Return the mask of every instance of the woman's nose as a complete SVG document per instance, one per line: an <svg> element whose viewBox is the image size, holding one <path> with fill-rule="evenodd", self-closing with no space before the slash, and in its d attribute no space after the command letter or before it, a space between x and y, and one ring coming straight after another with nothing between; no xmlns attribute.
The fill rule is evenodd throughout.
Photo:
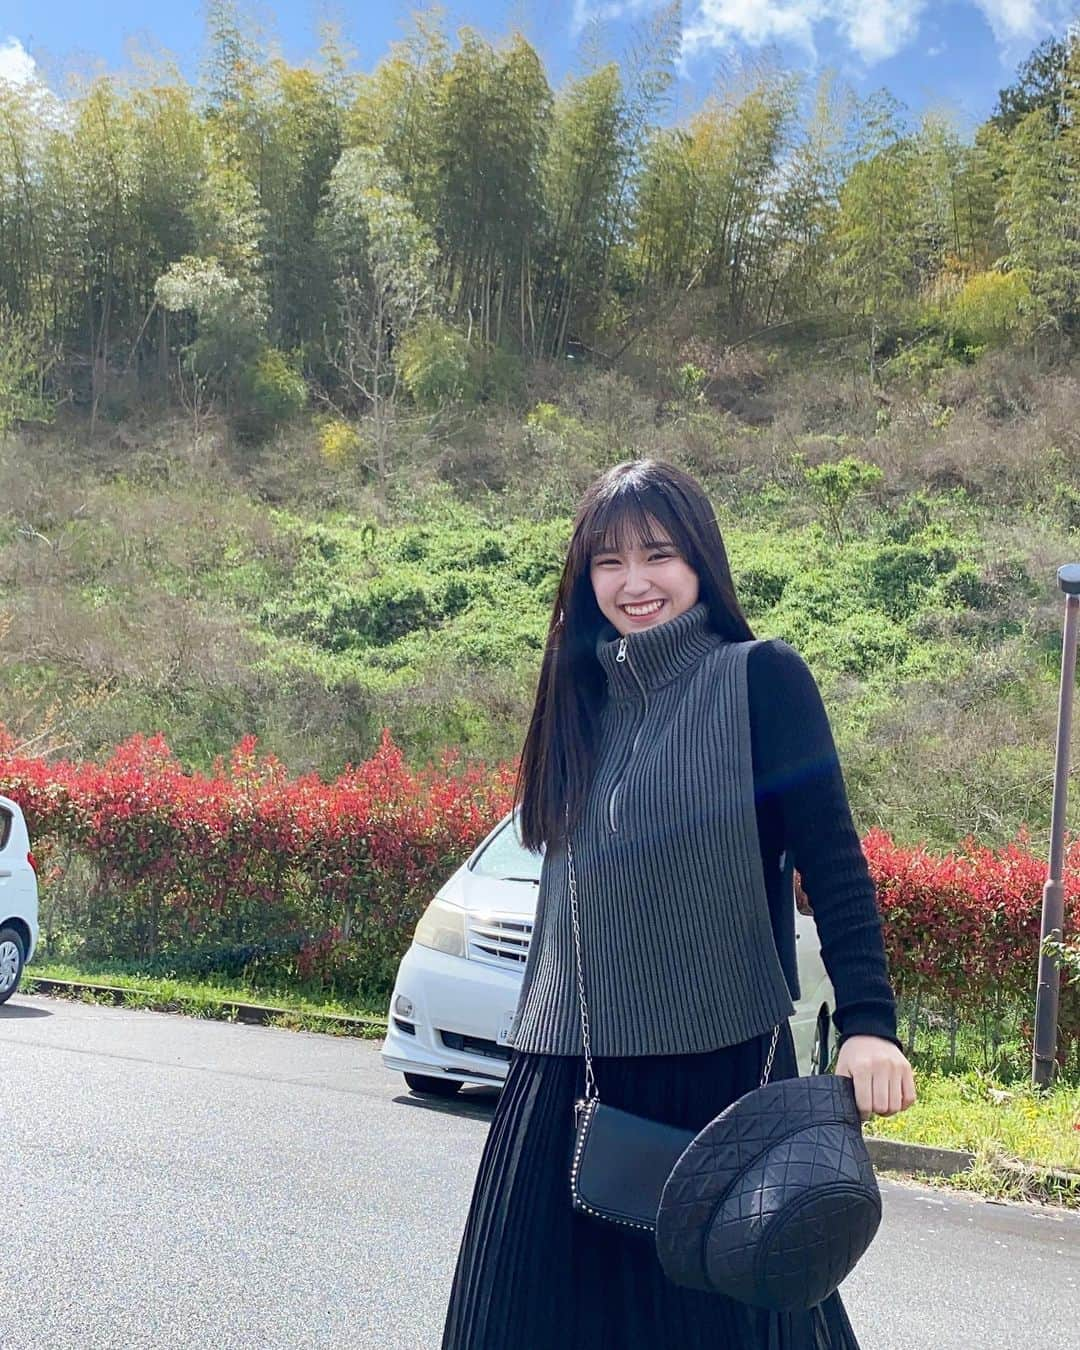
<svg viewBox="0 0 1080 1350"><path fill-rule="evenodd" d="M630 563L627 567L623 590L629 594L644 594L650 589L651 583L647 573L647 569L642 565L637 565Z"/></svg>

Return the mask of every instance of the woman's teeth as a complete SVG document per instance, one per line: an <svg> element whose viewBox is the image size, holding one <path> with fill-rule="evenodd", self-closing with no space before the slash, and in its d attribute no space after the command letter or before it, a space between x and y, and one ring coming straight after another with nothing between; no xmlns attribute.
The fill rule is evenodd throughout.
<svg viewBox="0 0 1080 1350"><path fill-rule="evenodd" d="M645 605L633 606L627 605L623 606L624 610L629 614L636 617L640 617L657 612L664 602L661 600Z"/></svg>

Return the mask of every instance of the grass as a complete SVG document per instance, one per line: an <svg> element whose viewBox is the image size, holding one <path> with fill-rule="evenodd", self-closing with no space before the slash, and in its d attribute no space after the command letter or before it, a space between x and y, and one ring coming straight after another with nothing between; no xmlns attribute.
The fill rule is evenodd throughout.
<svg viewBox="0 0 1080 1350"><path fill-rule="evenodd" d="M1014 1158L1032 1163L1080 1171L1080 1088L1064 1085L1041 1094L1018 1084L1006 1088L976 1071L958 1075L918 1073L916 1080L918 1100L909 1110L893 1117L875 1118L865 1127L868 1134L977 1153L980 1148L996 1145Z"/></svg>
<svg viewBox="0 0 1080 1350"><path fill-rule="evenodd" d="M916 1073L918 1100L908 1111L886 1118L875 1117L865 1125L865 1135L968 1151L975 1155L974 1165L967 1171L945 1178L921 1178L929 1182L1005 1200L1037 1200L1080 1208L1080 1087L1061 1084L1042 1094L1025 1085L1004 1086L988 1075L972 1071L954 1075L937 1072Z"/></svg>
<svg viewBox="0 0 1080 1350"><path fill-rule="evenodd" d="M313 1030L331 1034L346 1034L375 1039L383 1036L385 1029L385 1006L374 1006L374 1000L330 998L275 986L255 986L212 976L198 981L172 979L133 973L108 963L76 966L68 963L47 962L34 964L24 975L23 991L33 993L35 979L71 981L123 990L123 1007L179 1012L192 1016L237 1021L235 1004L253 1004L281 1010L267 1024L298 1030ZM115 1003L114 995L89 989L73 991L71 996L90 1003ZM364 1019L374 1023L369 1028L341 1022L341 1018Z"/></svg>

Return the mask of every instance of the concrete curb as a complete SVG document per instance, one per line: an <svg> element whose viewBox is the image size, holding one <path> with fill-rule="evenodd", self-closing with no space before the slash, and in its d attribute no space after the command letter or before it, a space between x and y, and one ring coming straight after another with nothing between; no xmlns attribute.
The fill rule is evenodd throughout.
<svg viewBox="0 0 1080 1350"><path fill-rule="evenodd" d="M969 1152L890 1139L867 1136L865 1140L872 1161L875 1167L887 1170L943 1176L951 1176L969 1169L974 1161L974 1155Z"/></svg>
<svg viewBox="0 0 1080 1350"><path fill-rule="evenodd" d="M369 1019L329 1013L305 1012L295 1009L252 1004L225 998L206 1001L233 1020L248 1025L268 1025L285 1018L332 1025L342 1034L364 1036L374 1031L386 1031L386 1022L380 1019ZM34 987L29 993L69 996L84 991L112 1001L116 1005L124 1005L129 996L142 996L152 1001L139 1005L153 1011L186 1011L190 1005L190 1000L156 999L149 990L92 982L44 978L27 971L24 979Z"/></svg>

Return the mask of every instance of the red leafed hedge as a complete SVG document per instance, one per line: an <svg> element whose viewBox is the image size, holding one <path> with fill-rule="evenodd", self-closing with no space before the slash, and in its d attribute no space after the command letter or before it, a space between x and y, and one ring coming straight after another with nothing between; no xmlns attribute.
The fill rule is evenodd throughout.
<svg viewBox="0 0 1080 1350"><path fill-rule="evenodd" d="M452 754L418 772L410 769L386 732L374 757L328 784L313 775L290 779L274 757L258 755L253 737L243 741L207 775L185 771L161 737L132 737L104 765L20 758L0 725L0 791L23 805L41 868L44 936L50 954L124 958L171 971L217 970L311 980L329 986L385 992L423 906L450 872L511 805L514 767L463 764ZM1025 835L995 851L970 840L944 857L896 845L886 833L874 829L863 844L879 898L894 983L901 994L928 996L969 1013L1033 998L1045 860L1029 852ZM1067 852L1066 934L1075 937L1080 926L1080 839ZM1080 988L1065 985L1060 1017L1067 1040L1080 1036Z"/></svg>
<svg viewBox="0 0 1080 1350"><path fill-rule="evenodd" d="M883 831L874 829L861 841L877 891L894 985L902 994L927 996L957 1008L963 1017L1024 1002L1033 1008L1046 860L1029 851L1026 831L1007 846L991 850L968 837L951 855L934 855L921 848L901 848ZM1080 929L1080 839L1073 839L1065 852L1065 937L1074 942ZM1080 1039L1080 985L1063 977L1059 1021L1066 1044Z"/></svg>
<svg viewBox="0 0 1080 1350"><path fill-rule="evenodd" d="M50 954L125 958L178 973L205 970L269 974L372 989L385 985L430 894L512 804L513 770L464 764L450 751L437 766L412 772L387 734L372 758L328 784L313 774L290 780L276 758L257 755L254 738L245 738L209 776L185 771L161 737L134 736L103 765L16 758L0 726L0 793L18 800L26 815L41 878L42 930Z"/></svg>

